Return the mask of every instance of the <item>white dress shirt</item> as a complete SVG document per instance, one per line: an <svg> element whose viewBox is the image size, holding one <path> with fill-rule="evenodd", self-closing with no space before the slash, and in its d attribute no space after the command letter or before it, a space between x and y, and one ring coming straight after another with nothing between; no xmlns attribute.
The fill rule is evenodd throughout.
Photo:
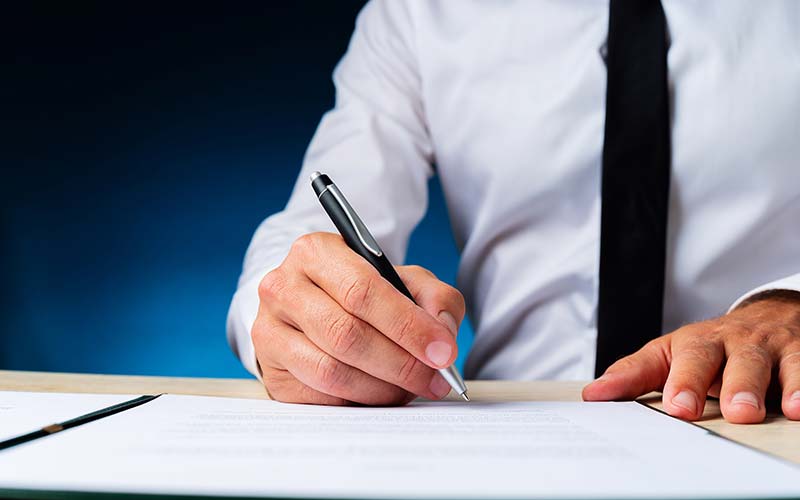
<svg viewBox="0 0 800 500"><path fill-rule="evenodd" d="M280 264L296 237L312 231L336 231L310 189L309 174L316 170L330 173L395 264L403 262L410 233L426 212L428 177L439 175L461 257L457 286L465 296L476 337L464 369L467 379L589 379L594 374L599 253L601 156L604 134L606 72L601 53L608 31L608 2L596 0L521 1L382 1L370 2L359 16L349 49L335 71L336 105L322 120L308 150L287 209L266 219L254 234L229 314L227 336L248 370L257 372L250 332L258 306L257 285L266 272ZM800 1L725 1L663 0L670 39L668 65L672 106L672 172L663 328L666 334L684 324L720 315L744 298L767 288L800 289Z"/></svg>

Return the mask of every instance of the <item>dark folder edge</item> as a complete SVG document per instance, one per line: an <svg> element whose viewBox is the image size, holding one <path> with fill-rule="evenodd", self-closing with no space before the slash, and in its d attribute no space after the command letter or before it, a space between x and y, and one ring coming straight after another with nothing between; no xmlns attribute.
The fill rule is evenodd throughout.
<svg viewBox="0 0 800 500"><path fill-rule="evenodd" d="M6 489L0 488L0 498L14 500L72 500L85 498L91 500L131 500L135 499L158 500L207 500L215 498L224 498L228 500L254 500L268 497L233 497L181 495L170 495L143 493L123 493L101 492L90 492L75 490L45 490L23 489Z"/></svg>
<svg viewBox="0 0 800 500"><path fill-rule="evenodd" d="M203 495L160 494L148 493L123 493L50 490L9 489L0 488L0 498L14 500L72 500L85 498L91 500L209 500L214 499L237 500L257 500L261 499L282 500L351 500L347 498L329 497L262 497ZM763 499L759 497L751 498L737 498L737 500L774 500L790 499L794 497L769 497L769 499ZM646 500L673 500L672 497L664 497L652 496ZM697 497L696 499L681 497L676 500L707 500L707 497ZM618 500L614 497L598 497L598 500ZM624 497L628 500L635 500L635 498ZM361 500L368 500L364 497L357 497ZM456 497L449 500L461 500ZM559 500L569 500L560 497Z"/></svg>
<svg viewBox="0 0 800 500"><path fill-rule="evenodd" d="M693 426L698 428L715 437L719 438L748 449L749 450L796 468L800 469L800 464L796 463L777 455L745 443L740 442L712 430L704 427L695 422L683 420L668 414L667 412L662 409L656 408L640 400L635 400L635 402L651 410L662 414L668 417Z"/></svg>
<svg viewBox="0 0 800 500"><path fill-rule="evenodd" d="M126 493L94 492L59 490L4 489L0 487L0 498L12 500L72 500L85 498L89 500L132 500L136 499L157 500L208 500L213 499L240 500L255 500L269 498L265 497L215 496L177 495L146 493Z"/></svg>
<svg viewBox="0 0 800 500"><path fill-rule="evenodd" d="M0 451L10 448L17 445L30 442L72 428L104 418L141 405L156 399L160 395L144 395L85 414L59 423L55 423L34 431L5 440L0 441Z"/></svg>

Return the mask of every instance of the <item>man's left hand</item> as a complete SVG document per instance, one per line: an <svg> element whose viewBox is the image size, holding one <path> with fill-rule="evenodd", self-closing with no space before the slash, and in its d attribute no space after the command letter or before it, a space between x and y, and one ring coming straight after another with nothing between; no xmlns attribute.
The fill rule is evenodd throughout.
<svg viewBox="0 0 800 500"><path fill-rule="evenodd" d="M637 352L616 362L600 378L583 388L583 400L590 401L632 399L655 390L663 391L663 408L668 414L687 420L697 420L702 416L707 395L719 398L722 414L727 421L734 423L760 423L766 416L766 401L780 393L782 411L787 418L800 421L800 292L774 291L756 296L725 315L715 319L690 324L650 342Z"/></svg>

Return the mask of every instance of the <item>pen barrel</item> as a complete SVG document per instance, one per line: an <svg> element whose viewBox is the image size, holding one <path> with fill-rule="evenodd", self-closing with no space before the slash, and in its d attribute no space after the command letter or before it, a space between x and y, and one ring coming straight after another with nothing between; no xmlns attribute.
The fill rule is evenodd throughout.
<svg viewBox="0 0 800 500"><path fill-rule="evenodd" d="M361 242L357 233L352 225L348 223L347 215L341 207L330 191L325 191L319 196L319 200L325 211L326 211L346 243L348 247L368 261L372 266L376 268L382 277L388 281L403 294L414 302L413 296L405 285L384 253L378 256L369 251Z"/></svg>
<svg viewBox="0 0 800 500"><path fill-rule="evenodd" d="M312 186L321 204L350 249L360 255L379 271L381 276L388 281L399 291L412 301L416 303L411 293L405 285L390 262L366 227L342 194L327 175L316 172L312 176ZM451 387L467 401L466 388L462 378L454 366L437 370Z"/></svg>

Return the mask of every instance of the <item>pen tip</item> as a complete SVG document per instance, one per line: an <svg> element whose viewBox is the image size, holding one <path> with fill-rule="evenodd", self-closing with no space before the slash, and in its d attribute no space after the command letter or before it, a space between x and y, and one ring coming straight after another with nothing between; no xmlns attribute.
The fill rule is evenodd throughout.
<svg viewBox="0 0 800 500"><path fill-rule="evenodd" d="M314 180L322 175L319 171L316 171L311 174L310 179L313 183Z"/></svg>
<svg viewBox="0 0 800 500"><path fill-rule="evenodd" d="M470 398L468 396L466 392L465 392L461 394L461 395L465 401L470 402Z"/></svg>

